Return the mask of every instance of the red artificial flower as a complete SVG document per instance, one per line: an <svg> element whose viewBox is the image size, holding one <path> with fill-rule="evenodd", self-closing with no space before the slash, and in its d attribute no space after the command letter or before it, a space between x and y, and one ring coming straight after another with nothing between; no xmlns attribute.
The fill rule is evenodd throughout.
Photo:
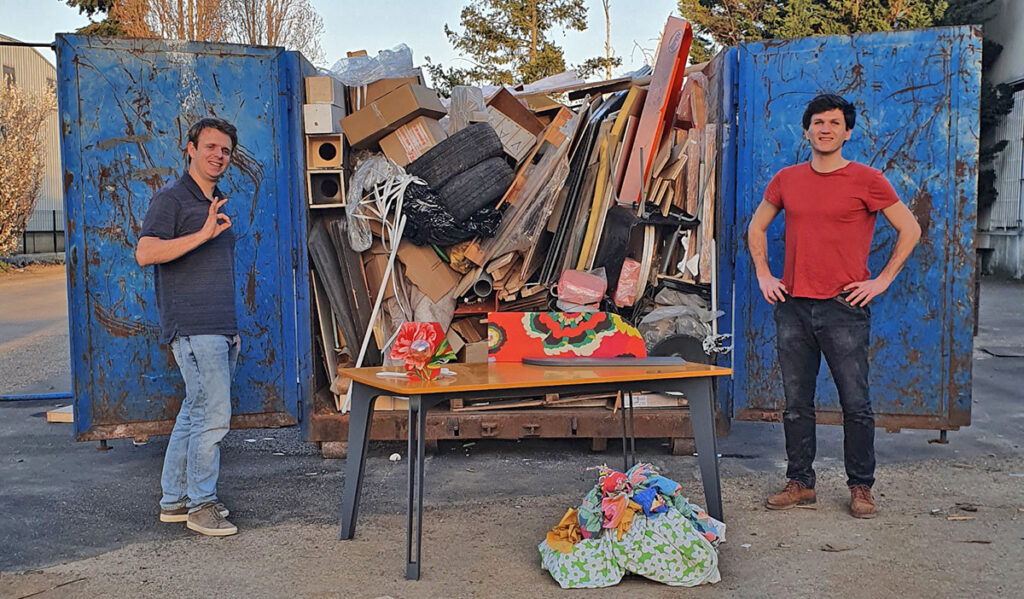
<svg viewBox="0 0 1024 599"><path fill-rule="evenodd" d="M407 322L402 324L390 354L390 358L404 360L406 369L411 379L433 380L437 376L439 363L451 358L451 350L447 343L444 332L439 323L435 322Z"/></svg>
<svg viewBox="0 0 1024 599"><path fill-rule="evenodd" d="M425 352L432 356L444 335L439 323L435 322L404 322L401 327L390 354L390 358L395 359L408 360L411 355L414 359ZM426 347L420 342L414 350L413 343L417 341L425 342Z"/></svg>

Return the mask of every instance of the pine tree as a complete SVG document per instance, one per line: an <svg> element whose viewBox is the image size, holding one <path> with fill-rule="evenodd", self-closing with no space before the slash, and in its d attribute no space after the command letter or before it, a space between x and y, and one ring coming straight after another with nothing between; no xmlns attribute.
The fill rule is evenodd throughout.
<svg viewBox="0 0 1024 599"><path fill-rule="evenodd" d="M932 26L942 18L947 8L948 0L680 0L678 4L681 15L693 25L696 37L691 53L696 61L708 60L721 46L734 46L741 42L822 35L831 35L908 29Z"/></svg>
<svg viewBox="0 0 1024 599"><path fill-rule="evenodd" d="M444 91L453 85L482 83L500 85L531 82L566 70L563 50L551 40L551 31L556 28L584 31L587 27L587 11L583 0L474 0L462 9L460 16L461 32L453 30L446 24L444 30L452 46L475 62L474 67L463 69L428 63L427 67L436 86ZM588 59L575 68L580 76L585 77L596 70L621 64L621 59L606 56Z"/></svg>

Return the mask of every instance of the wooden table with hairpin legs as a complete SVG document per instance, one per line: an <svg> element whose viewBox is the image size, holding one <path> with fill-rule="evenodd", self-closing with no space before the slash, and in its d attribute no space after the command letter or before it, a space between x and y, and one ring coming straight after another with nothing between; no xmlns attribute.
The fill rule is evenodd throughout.
<svg viewBox="0 0 1024 599"><path fill-rule="evenodd" d="M723 520L714 422L713 377L732 374L732 369L693 363L669 366L640 365L605 367L594 366L572 367L535 366L509 362L505 363L457 364L448 366L456 375L430 381L421 381L390 375L381 377L377 373L405 373L401 367L350 368L341 370L340 374L351 379L351 410L349 424L349 446L341 508L341 540L348 540L354 537L375 399L381 395L409 397L406 572L406 579L420 579L426 414L431 408L450 399L478 400L550 393L603 392L682 392L687 398L709 516Z"/></svg>

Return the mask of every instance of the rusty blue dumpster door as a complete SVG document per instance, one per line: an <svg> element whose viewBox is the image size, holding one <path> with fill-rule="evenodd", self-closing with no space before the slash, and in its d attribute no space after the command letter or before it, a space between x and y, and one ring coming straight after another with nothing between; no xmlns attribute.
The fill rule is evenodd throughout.
<svg viewBox="0 0 1024 599"><path fill-rule="evenodd" d="M139 268L132 253L152 194L185 172L183 153L190 123L212 115L236 124L240 139L221 188L230 200L225 207L236 236L236 303L242 347L232 395L233 427L290 425L298 420L300 398L307 397L310 368L308 273L305 257L304 189L302 180L301 77L304 62L299 55L276 48L61 35L57 40L59 84L58 89L68 235L67 253L71 357L77 439L83 440L168 434L184 393L184 385L169 348L160 344L152 268Z"/></svg>
<svg viewBox="0 0 1024 599"><path fill-rule="evenodd" d="M771 306L762 298L753 270L745 237L747 226L773 174L781 168L810 159L809 147L801 138L801 116L807 102L819 92L839 93L856 104L857 122L843 156L882 170L919 220L924 235L905 268L885 294L873 301L870 383L878 427L954 429L970 423L974 256L981 42L978 28L958 27L899 32L808 38L745 44L736 48L737 86L736 185L734 203L725 198L725 221L734 223L732 246L735 290L735 315L733 413L740 420L780 420L784 401L776 358L775 329ZM841 411L830 375L822 360L817 399L819 422L841 423ZM869 261L870 271L877 276L891 254L896 233L880 216ZM768 231L769 261L774 275L782 276L784 212Z"/></svg>

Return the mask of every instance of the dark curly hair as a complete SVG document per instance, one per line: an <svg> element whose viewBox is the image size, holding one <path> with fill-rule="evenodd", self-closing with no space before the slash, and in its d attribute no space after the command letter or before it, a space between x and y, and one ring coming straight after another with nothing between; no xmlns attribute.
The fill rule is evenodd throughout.
<svg viewBox="0 0 1024 599"><path fill-rule="evenodd" d="M843 112L847 131L852 130L855 124L856 114L854 105L838 95L832 94L820 94L810 101L807 106L802 118L803 130L808 130L812 116L817 114L835 109L839 109Z"/></svg>

